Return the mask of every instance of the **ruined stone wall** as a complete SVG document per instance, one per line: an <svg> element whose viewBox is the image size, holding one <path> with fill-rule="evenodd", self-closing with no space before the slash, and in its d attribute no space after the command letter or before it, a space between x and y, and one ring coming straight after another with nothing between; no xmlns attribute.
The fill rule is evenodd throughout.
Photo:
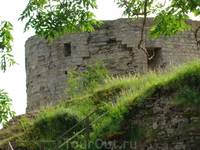
<svg viewBox="0 0 200 150"><path fill-rule="evenodd" d="M145 40L147 50L151 53L155 52L156 54L152 61L148 61L144 52L136 48L140 39L140 28L142 23L142 19L135 21L124 19L117 19L119 20L108 21L104 21L104 24L91 33L80 33L78 34L72 33L57 39L53 43L40 37L34 36L28 39L25 46L26 52L26 64L27 86L27 111L36 110L40 109L43 106L50 104L57 104L61 94L65 92L67 85L66 79L68 70L74 68L78 70L83 70L92 63L91 59L96 59L98 60L103 59L110 73L117 75L121 75L129 73L141 72L145 71L149 68L159 67L163 67L171 63L182 63L192 59L200 57L200 53L193 31L182 32L177 35L165 40L161 38L154 40L146 37ZM151 27L150 26L154 24L153 19L148 19L146 29L145 27L146 35ZM199 25L198 22L188 20L187 23L193 25L194 29Z"/></svg>
<svg viewBox="0 0 200 150"><path fill-rule="evenodd" d="M141 103L139 108L130 109L131 113L130 117L127 117L125 121L121 123L122 128L125 132L115 140L116 145L114 150L118 150L123 149L120 147L124 147L128 150L129 145L132 149L137 150L199 150L200 146L200 112L200 108L192 109L179 103L175 103L173 99L173 94L168 93L164 94L157 93L154 98L148 98ZM139 139L136 143L132 140L129 139L130 134L131 132L132 136L138 135ZM112 141L112 136L114 137L115 134L113 134L108 141ZM124 142L127 141L127 146L122 146L126 143Z"/></svg>

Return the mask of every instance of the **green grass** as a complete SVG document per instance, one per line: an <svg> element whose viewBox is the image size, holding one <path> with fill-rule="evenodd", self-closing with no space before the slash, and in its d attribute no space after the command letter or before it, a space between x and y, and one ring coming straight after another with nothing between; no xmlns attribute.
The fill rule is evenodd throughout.
<svg viewBox="0 0 200 150"><path fill-rule="evenodd" d="M74 94L74 96L63 101L57 107L48 107L43 109L33 123L31 127L26 127L26 124L24 123L24 139L21 136L20 140L53 140L93 111L98 107L99 111L89 118L91 122L107 111L110 112L92 126L90 136L92 142L99 138L106 140L114 133L122 133L120 124L129 116L131 111L139 111L140 104L147 98L151 97L156 93L162 94L166 93L172 95L175 102L183 104L187 107L196 108L200 103L200 96L199 92L200 88L200 61L197 60L177 67L170 67L164 70L157 72L150 71L145 74L130 75L122 77L108 77L102 82L98 84L95 81L95 87L90 86L90 90L85 90L80 94ZM137 140L143 134L141 128L140 130L135 124L132 132L131 139ZM75 129L68 135L63 138L66 138L71 136L84 127L84 122L79 127ZM76 138L84 143L83 134ZM79 147L82 147L79 142ZM91 77L89 81L92 81ZM27 123L27 126L31 125Z"/></svg>

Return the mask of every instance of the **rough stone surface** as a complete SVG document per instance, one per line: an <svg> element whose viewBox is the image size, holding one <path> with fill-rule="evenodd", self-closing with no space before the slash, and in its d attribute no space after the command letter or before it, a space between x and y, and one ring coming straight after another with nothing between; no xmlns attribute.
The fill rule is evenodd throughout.
<svg viewBox="0 0 200 150"><path fill-rule="evenodd" d="M108 68L109 72L115 75L121 75L129 73L141 72L145 71L149 68L158 67L164 67L169 64L179 64L195 58L200 58L200 53L199 48L195 39L194 31L181 32L177 35L166 39L160 38L155 40L145 37L146 48L151 53L153 49L156 54L154 57L153 61L148 61L143 51L137 49L137 46L140 39L140 27L142 23L142 19L135 21L124 19L117 19L119 20L105 21L103 25L91 33L80 33L78 34L72 33L57 39L53 43L40 37L34 36L28 39L25 46L26 52L26 65L27 87L27 111L37 110L44 106L51 104L56 105L61 98L61 94L65 92L67 85L66 79L68 70L74 68L78 70L83 70L92 63L91 59L96 59L98 60L103 59L107 68ZM154 24L153 19L148 19L146 29L145 27L145 32L147 35L150 26ZM198 22L188 20L187 23L191 25L196 29L199 24ZM66 45L71 48L71 52L66 52ZM157 110L159 112L164 110Z"/></svg>
<svg viewBox="0 0 200 150"><path fill-rule="evenodd" d="M200 108L190 109L192 108L187 108L182 104L180 104L173 102L173 95L163 95L162 95L154 99L148 99L144 100L138 110L130 108L131 115L124 120L121 124L121 130L125 133L121 137L114 140L112 139L108 139L108 143L113 142L115 143L111 150L118 150L123 149L130 150L146 150L150 149L155 150L199 150L200 146ZM136 142L132 137L138 137L138 131L140 131L140 137ZM151 108L148 107L149 103L153 104ZM161 110L167 110L169 111L160 111Z"/></svg>
<svg viewBox="0 0 200 150"><path fill-rule="evenodd" d="M175 103L172 101L173 96L164 95L154 100L146 100L142 103L141 108L138 112L133 112L130 119L129 119L132 124L137 124L139 128L142 128L143 132L143 137L137 144L137 150L145 149L162 150L197 150L200 148L200 144L199 140L200 136L200 107L194 110L187 108L183 105ZM145 107L150 103L154 106L150 108ZM170 111L160 111L161 110L168 110Z"/></svg>

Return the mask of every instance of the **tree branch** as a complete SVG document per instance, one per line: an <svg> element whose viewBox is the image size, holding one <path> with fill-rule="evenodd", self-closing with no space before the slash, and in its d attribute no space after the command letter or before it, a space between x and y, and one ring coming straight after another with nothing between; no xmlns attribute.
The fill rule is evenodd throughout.
<svg viewBox="0 0 200 150"><path fill-rule="evenodd" d="M125 5L130 11L133 15L138 15L136 16L141 15L145 15L145 12L147 14L149 12L145 11L141 13L132 11L131 10L128 4L127 0L119 0L125 4Z"/></svg>
<svg viewBox="0 0 200 150"><path fill-rule="evenodd" d="M197 34L200 28L200 25L195 31L194 33L196 41L197 41L197 45L199 45L200 44L200 40L198 40Z"/></svg>
<svg viewBox="0 0 200 150"><path fill-rule="evenodd" d="M141 37L138 45L138 49L142 49L145 53L147 55L148 59L150 59L149 54L144 46L143 48L142 46L144 39L143 40L144 36L144 29L146 24L147 12L147 6L148 0L145 0L144 13L144 18L143 23L141 29ZM151 60L153 57L152 55Z"/></svg>

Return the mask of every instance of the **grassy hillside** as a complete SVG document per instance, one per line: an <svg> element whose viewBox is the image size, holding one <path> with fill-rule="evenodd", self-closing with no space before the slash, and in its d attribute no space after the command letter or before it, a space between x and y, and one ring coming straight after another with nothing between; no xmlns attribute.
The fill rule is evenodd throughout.
<svg viewBox="0 0 200 150"><path fill-rule="evenodd" d="M90 123L106 112L109 112L98 121L91 126L90 135L91 149L96 149L97 140L107 141L113 139L139 140L145 135L141 133L145 130L134 124L130 124L128 121L133 113L139 112L143 101L153 98L158 95L166 94L173 97L172 103L182 104L185 108L196 109L200 106L200 61L196 60L175 68L170 68L156 72L150 71L145 74L128 75L123 77L112 77L108 76L105 69L100 66L96 66L96 71L92 66L86 74L81 74L82 80L80 81L75 80L74 75L78 76L79 74L71 74L71 89L66 90L74 96L62 101L58 106L45 108L38 114L31 117L26 114L18 119L13 126L10 122L10 126L0 131L0 149L4 149L7 145L8 141L29 141L54 140L93 111L99 109L90 118ZM77 150L83 148L85 145L85 135L80 133L68 146L70 150L72 146ZM59 144L79 131L85 126L83 122L69 133L60 139ZM24 149L36 149L40 146L36 143L32 144L16 144L14 147ZM44 145L48 149L54 149L52 142ZM97 78L94 75L101 76L101 79L93 80ZM80 86L79 82L83 84ZM60 149L66 149L66 147Z"/></svg>

